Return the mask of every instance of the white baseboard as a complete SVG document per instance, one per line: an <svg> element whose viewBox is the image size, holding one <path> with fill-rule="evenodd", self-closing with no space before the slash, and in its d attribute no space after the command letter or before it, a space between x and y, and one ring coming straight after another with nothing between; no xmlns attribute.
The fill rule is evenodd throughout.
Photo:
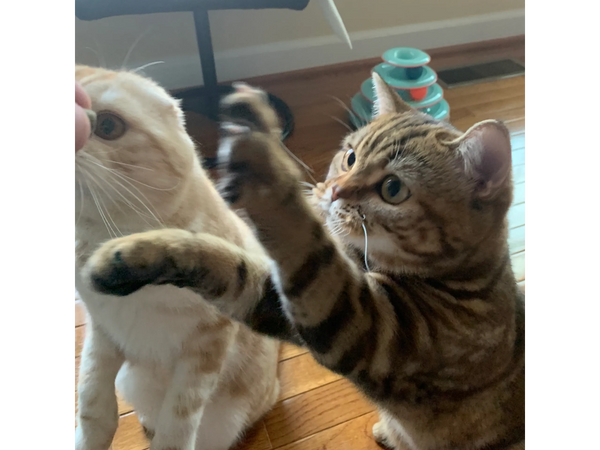
<svg viewBox="0 0 600 450"><path fill-rule="evenodd" d="M439 21L350 33L354 49L351 50L334 36L311 38L243 48L220 52L216 52L215 57L219 81L229 81L251 77L314 67L375 57L383 53L386 49L401 46L429 49L521 35L525 33L525 10L512 10L503 12ZM166 64L149 67L146 73L168 89L175 89L201 85L202 81L201 68L198 55L164 60Z"/></svg>

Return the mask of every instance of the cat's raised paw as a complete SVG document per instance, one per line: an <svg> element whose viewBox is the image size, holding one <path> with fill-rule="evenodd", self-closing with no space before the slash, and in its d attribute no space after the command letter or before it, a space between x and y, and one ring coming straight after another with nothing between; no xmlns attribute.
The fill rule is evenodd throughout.
<svg viewBox="0 0 600 450"><path fill-rule="evenodd" d="M260 89L239 82L233 84L234 91L223 98L220 104L220 116L222 122L243 126L253 130L265 133L272 133L279 136L281 132L278 118L276 113L270 104L268 96L265 92Z"/></svg>
<svg viewBox="0 0 600 450"><path fill-rule="evenodd" d="M112 240L102 245L90 258L82 271L83 278L88 281L93 289L100 293L121 296L126 296L149 284L159 284L174 271L174 262L172 258L167 257L168 247L175 242L189 238L191 233L184 230L156 230L132 235Z"/></svg>
<svg viewBox="0 0 600 450"><path fill-rule="evenodd" d="M389 450L393 450L394 448L385 432L385 426L381 421L374 424L372 430L374 439L379 446L384 449Z"/></svg>

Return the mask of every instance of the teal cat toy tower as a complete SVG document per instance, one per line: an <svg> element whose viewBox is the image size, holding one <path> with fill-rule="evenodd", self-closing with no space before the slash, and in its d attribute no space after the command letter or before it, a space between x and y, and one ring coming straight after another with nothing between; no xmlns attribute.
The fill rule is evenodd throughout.
<svg viewBox="0 0 600 450"><path fill-rule="evenodd" d="M374 66L373 71L378 73L388 85L396 89L401 98L414 108L426 113L439 120L449 120L449 105L443 97L443 90L437 82L437 74L427 65L430 61L430 56L424 52L413 48L400 47L388 50L381 56L384 62ZM374 101L373 79L369 78L362 83L360 90L351 100L351 107L354 114L350 114L350 122L357 128L366 124L371 120Z"/></svg>

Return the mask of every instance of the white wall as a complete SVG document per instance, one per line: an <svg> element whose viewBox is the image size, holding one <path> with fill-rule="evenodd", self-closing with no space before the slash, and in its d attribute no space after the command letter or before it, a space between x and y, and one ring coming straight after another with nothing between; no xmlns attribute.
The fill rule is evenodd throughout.
<svg viewBox="0 0 600 450"><path fill-rule="evenodd" d="M412 46L422 48L431 48L510 36L524 33L524 0L337 0L336 3L353 40L354 50L350 51L333 36L316 3L312 1L305 11L282 10L216 11L210 12L213 41L217 56L218 78L223 81L377 56L385 49L395 46ZM187 87L201 84L202 78L191 13L171 13L154 15L117 17L88 22L76 20L76 62L118 68L135 41L137 40L125 67L135 67L161 59L166 63L150 67L144 72L169 88Z"/></svg>

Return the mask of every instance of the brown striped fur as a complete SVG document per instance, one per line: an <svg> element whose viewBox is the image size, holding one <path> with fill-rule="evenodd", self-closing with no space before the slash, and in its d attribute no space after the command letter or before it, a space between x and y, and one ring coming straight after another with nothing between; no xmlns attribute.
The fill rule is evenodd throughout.
<svg viewBox="0 0 600 450"><path fill-rule="evenodd" d="M411 109L375 74L378 113L372 123L346 137L325 182L317 186L309 200L302 193L299 171L272 132L266 132L257 103L240 100L260 123L255 126L232 116L219 152L224 172L223 196L248 213L260 240L273 260L272 278L254 293L237 285L252 278L247 272L261 265L257 258L209 237L171 229L114 241L95 254L86 272L98 291L125 294L147 283L168 282L203 292L216 283L223 286L219 308L259 331L305 344L319 363L348 378L380 407L380 420L372 431L381 444L400 450L477 450L524 449L524 298L517 287L508 256L506 215L512 195L510 140L505 126L495 121L482 122L464 133ZM157 245L170 257L167 265L142 249ZM367 265L362 262L365 250L364 224L368 237ZM201 280L185 275L199 270L205 275Z"/></svg>

